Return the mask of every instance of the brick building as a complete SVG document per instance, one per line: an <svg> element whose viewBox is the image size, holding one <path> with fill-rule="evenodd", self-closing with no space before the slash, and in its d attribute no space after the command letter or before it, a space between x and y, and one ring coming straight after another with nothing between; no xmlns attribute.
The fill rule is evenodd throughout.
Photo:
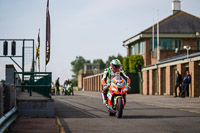
<svg viewBox="0 0 200 133"><path fill-rule="evenodd" d="M193 15L180 10L180 0L173 0L172 4L173 14L150 27L136 35L128 39L123 42L123 46L127 47L128 51L128 56L139 54L143 55L144 61L144 68L142 69L143 77L143 95L174 95L175 77L175 71L178 70L183 77L186 69L189 69L190 73L192 77L192 82L190 86L189 97L195 97L200 96L200 84L199 86L200 78L200 54L197 52L200 52L200 18ZM189 52L189 56L186 55L187 51L184 47L190 48Z"/></svg>
<svg viewBox="0 0 200 133"><path fill-rule="evenodd" d="M78 87L79 89L83 89L83 78L91 75L100 73L100 64L98 63L94 64L90 63L85 63L84 66L83 70L81 70L79 71L78 80Z"/></svg>

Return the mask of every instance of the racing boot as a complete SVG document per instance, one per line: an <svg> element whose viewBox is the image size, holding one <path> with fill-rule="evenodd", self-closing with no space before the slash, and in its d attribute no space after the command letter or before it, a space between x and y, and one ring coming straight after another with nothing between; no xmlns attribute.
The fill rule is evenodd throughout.
<svg viewBox="0 0 200 133"><path fill-rule="evenodd" d="M106 93L107 95L106 91L102 90L102 94L103 104L106 105L108 104L107 98Z"/></svg>

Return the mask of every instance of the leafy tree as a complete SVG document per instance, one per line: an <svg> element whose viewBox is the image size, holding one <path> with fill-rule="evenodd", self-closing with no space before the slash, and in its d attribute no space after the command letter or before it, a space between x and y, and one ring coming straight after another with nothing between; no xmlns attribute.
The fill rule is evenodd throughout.
<svg viewBox="0 0 200 133"><path fill-rule="evenodd" d="M5 84L5 80L2 79L0 82L0 83Z"/></svg>
<svg viewBox="0 0 200 133"><path fill-rule="evenodd" d="M84 63L90 63L90 61L89 60L85 60L82 56L77 56L75 60L71 62L72 68L73 73L74 71L74 75L71 76L75 79L77 79L78 75L80 70L84 68Z"/></svg>
<svg viewBox="0 0 200 133"><path fill-rule="evenodd" d="M122 64L123 58L123 56L119 54L117 56L111 55L113 56L109 56L107 61L106 62L106 67L109 67L110 66L110 62L114 59L119 59Z"/></svg>
<svg viewBox="0 0 200 133"><path fill-rule="evenodd" d="M77 78L73 78L71 81L73 85L73 86L77 86L78 84L78 79Z"/></svg>
<svg viewBox="0 0 200 133"><path fill-rule="evenodd" d="M100 67L100 70L104 70L105 68L105 64L102 59L94 59L93 62L93 64L99 63Z"/></svg>
<svg viewBox="0 0 200 133"><path fill-rule="evenodd" d="M141 72L141 70L144 65L144 60L142 55L133 55L129 57L129 72L136 73L137 72Z"/></svg>

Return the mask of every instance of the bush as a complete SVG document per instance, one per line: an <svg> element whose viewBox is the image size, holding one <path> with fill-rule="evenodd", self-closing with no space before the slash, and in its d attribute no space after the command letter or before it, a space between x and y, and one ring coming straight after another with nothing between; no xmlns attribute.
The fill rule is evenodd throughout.
<svg viewBox="0 0 200 133"><path fill-rule="evenodd" d="M123 60L123 67L124 71L128 73L129 71L129 57L124 57Z"/></svg>
<svg viewBox="0 0 200 133"><path fill-rule="evenodd" d="M144 66L144 62L143 57L142 55L133 55L129 57L129 72L134 73L141 72L142 67Z"/></svg>

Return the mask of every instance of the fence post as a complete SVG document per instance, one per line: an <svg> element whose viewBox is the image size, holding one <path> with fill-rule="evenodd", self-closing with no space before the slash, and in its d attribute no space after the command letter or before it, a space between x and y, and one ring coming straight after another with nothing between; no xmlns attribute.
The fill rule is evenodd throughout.
<svg viewBox="0 0 200 133"><path fill-rule="evenodd" d="M0 117L4 116L3 115L3 109L4 111L3 106L3 91L4 89L2 84L0 84Z"/></svg>

